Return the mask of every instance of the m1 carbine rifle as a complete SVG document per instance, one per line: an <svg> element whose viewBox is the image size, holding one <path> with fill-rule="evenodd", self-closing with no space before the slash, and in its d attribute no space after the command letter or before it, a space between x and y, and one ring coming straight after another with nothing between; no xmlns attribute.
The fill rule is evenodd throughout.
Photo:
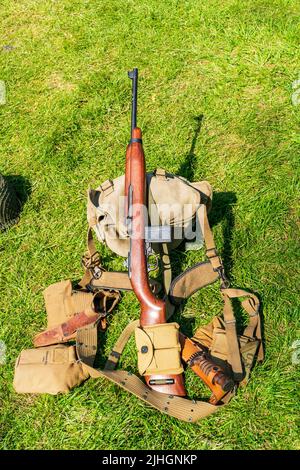
<svg viewBox="0 0 300 470"><path fill-rule="evenodd" d="M171 242L171 231L169 226L147 226L147 195L145 162L141 129L137 127L137 93L138 71L135 67L128 75L132 82L131 138L126 151L125 194L127 201L125 212L126 222L130 239L130 251L128 257L128 265L129 275L133 290L141 305L140 324L140 335L136 339L140 365L139 370L144 372L145 381L150 388L159 392L179 396L186 396L182 363L181 359L190 365L194 371L209 387L213 393L210 401L215 404L220 401L225 394L234 387L234 382L211 359L201 347L180 333L176 323L167 323L166 302L156 297L153 293L149 284L147 258L147 244ZM147 356L152 348L154 356L149 368L149 360L145 362L143 356Z"/></svg>
<svg viewBox="0 0 300 470"><path fill-rule="evenodd" d="M145 220L146 194L146 178L145 161L142 140L142 134L141 129L136 126L137 120L137 91L138 71L136 68L129 72L129 76L132 80L132 106L131 129L131 137L126 154L125 189L125 195L128 199L127 216L127 221L130 237L130 250L128 266L129 270L129 275L133 289L140 303L141 307L140 324L141 328L152 325L158 325L166 323L166 305L164 301L155 297L150 288L149 283L147 264L145 232L146 225ZM145 380L149 387L158 391L175 395L182 396L186 396L183 374L169 374L165 375L161 374L145 376ZM151 239L151 231L148 230L149 237L147 242L156 242L160 240ZM141 353L144 354L148 352L146 344L142 349Z"/></svg>

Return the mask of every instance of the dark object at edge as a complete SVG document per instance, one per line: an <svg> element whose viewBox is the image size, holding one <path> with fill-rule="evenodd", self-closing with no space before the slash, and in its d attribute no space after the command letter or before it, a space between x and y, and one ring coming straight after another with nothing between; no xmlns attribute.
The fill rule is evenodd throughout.
<svg viewBox="0 0 300 470"><path fill-rule="evenodd" d="M21 208L21 203L17 196L13 186L10 184L4 176L0 174L0 231L7 229L18 222L20 214Z"/></svg>

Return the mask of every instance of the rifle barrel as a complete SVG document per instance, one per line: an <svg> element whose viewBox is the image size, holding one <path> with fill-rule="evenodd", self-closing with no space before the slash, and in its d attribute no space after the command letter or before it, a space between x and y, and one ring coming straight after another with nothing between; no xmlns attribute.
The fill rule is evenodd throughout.
<svg viewBox="0 0 300 470"><path fill-rule="evenodd" d="M128 76L132 81L132 101L131 122L131 140L133 137L133 131L137 126L137 96L138 76L138 70L139 69L135 68L133 70L128 72Z"/></svg>

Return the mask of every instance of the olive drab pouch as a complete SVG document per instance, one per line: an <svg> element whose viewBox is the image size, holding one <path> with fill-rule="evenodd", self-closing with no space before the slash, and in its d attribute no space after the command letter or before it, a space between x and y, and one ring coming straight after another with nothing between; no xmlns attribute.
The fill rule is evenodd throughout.
<svg viewBox="0 0 300 470"><path fill-rule="evenodd" d="M183 372L183 368L181 362L181 358L180 354L181 348L179 341L179 325L176 323L164 323L149 326L139 327L136 328L135 333L136 344L138 355L138 368L140 375L163 374L179 374Z"/></svg>
<svg viewBox="0 0 300 470"><path fill-rule="evenodd" d="M16 361L13 385L16 393L46 393L51 394L66 393L89 377L89 373L83 369L81 362L77 358L75 346L68 346L60 344L59 345L23 350Z"/></svg>

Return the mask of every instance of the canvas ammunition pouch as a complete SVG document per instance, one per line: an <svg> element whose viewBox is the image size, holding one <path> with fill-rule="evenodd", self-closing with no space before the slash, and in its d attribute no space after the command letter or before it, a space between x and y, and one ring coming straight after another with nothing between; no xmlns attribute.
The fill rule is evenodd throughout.
<svg viewBox="0 0 300 470"><path fill-rule="evenodd" d="M65 280L53 284L46 288L43 293L47 315L47 327L50 328L67 321L77 313L85 311L88 314L92 314L95 312L93 303L94 297L93 293L89 292L73 291L71 280Z"/></svg>
<svg viewBox="0 0 300 470"><path fill-rule="evenodd" d="M183 368L181 364L179 336L179 325L176 323L165 323L148 326L138 327L135 331L135 337L138 356L138 368L140 375L165 374L179 374L183 372Z"/></svg>
<svg viewBox="0 0 300 470"><path fill-rule="evenodd" d="M18 393L47 393L51 394L66 393L89 377L89 373L85 371L81 363L78 359L75 346L69 346L60 344L53 346L23 350L18 358L16 362L13 386Z"/></svg>
<svg viewBox="0 0 300 470"><path fill-rule="evenodd" d="M248 381L251 369L255 359L256 354L259 361L263 361L263 353L261 333L260 317L258 312L259 302L256 296L240 289L225 289L222 293L230 298L244 298L242 304L250 319L249 323L241 335L236 335L235 318L233 322L234 328L234 341L236 337L238 355L234 349L232 352L232 343L230 338L230 334L226 329L225 315L223 313L223 318L218 316L214 318L208 325L198 328L192 338L192 340L208 348L212 359L225 368L229 365L237 377L240 386L245 385ZM236 361L240 362L242 368L240 372L236 370Z"/></svg>

